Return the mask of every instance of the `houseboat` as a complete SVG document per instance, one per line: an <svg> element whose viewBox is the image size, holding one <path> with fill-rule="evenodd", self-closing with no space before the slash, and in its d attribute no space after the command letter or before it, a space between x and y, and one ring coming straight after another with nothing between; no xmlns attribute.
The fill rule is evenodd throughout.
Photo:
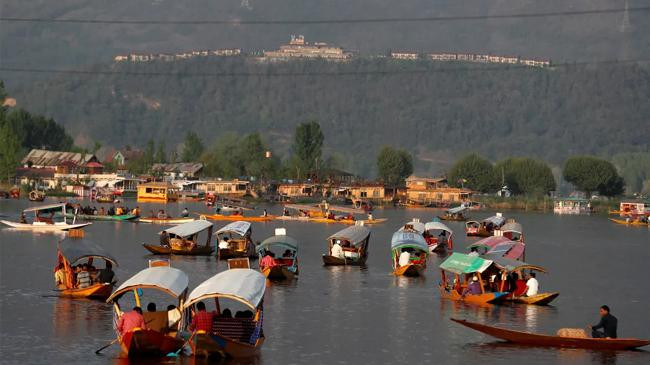
<svg viewBox="0 0 650 365"><path fill-rule="evenodd" d="M570 197L568 198L556 198L554 201L554 214L590 214L592 211L591 205L589 200L581 198Z"/></svg>
<svg viewBox="0 0 650 365"><path fill-rule="evenodd" d="M618 211L610 211L611 214L618 214L622 217L634 216L643 215L650 216L650 202L644 201L628 201L626 202L620 202L620 206Z"/></svg>
<svg viewBox="0 0 650 365"><path fill-rule="evenodd" d="M178 201L178 194L177 189L171 184L164 182L151 182L138 185L138 189L137 200L140 202L159 202L164 203Z"/></svg>

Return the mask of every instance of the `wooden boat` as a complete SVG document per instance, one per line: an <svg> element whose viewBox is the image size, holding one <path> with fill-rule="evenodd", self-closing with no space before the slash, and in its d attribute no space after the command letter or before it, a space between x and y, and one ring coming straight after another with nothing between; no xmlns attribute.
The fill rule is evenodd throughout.
<svg viewBox="0 0 650 365"><path fill-rule="evenodd" d="M237 214L228 215L216 214L201 214L200 217L202 219L208 219L218 221L237 221L260 222L265 222L274 220L276 217L272 215L262 216L245 216Z"/></svg>
<svg viewBox="0 0 650 365"><path fill-rule="evenodd" d="M143 243L143 247L152 253L166 255L172 254L177 255L191 255L195 256L204 255L210 255L214 250L211 244L213 224L205 220L198 220L178 225L165 231L169 236L169 246L164 246L152 244L147 244ZM207 232L204 245L199 245L199 237L202 232Z"/></svg>
<svg viewBox="0 0 650 365"><path fill-rule="evenodd" d="M146 223L161 224L179 224L191 222L196 220L194 218L186 217L171 217L167 218L147 217L139 217L138 222Z"/></svg>
<svg viewBox="0 0 650 365"><path fill-rule="evenodd" d="M496 215L489 217L485 219L480 222L474 221L468 221L466 224L466 235L469 236L488 237L494 235L494 230L498 229L503 226L506 222L505 218L500 213L496 213Z"/></svg>
<svg viewBox="0 0 650 365"><path fill-rule="evenodd" d="M75 223L74 218L70 225L65 217L65 203L60 203L29 208L24 210L23 213L35 212L35 216L32 223L28 223L26 219L24 223L4 220L0 220L1 223L13 228L23 230L29 230L43 232L49 232L64 231L81 228L92 224L88 222L84 223ZM63 221L55 221L54 219L56 212L60 212ZM49 213L51 217L44 217L40 214L46 214Z"/></svg>
<svg viewBox="0 0 650 365"><path fill-rule="evenodd" d="M101 203L113 203L115 200L115 195L111 193L100 193L95 199L96 202Z"/></svg>
<svg viewBox="0 0 650 365"><path fill-rule="evenodd" d="M437 221L434 221L425 223L425 230L423 234L428 246L430 252L436 252L445 251L446 249L451 250L453 249L453 231L447 226L441 222Z"/></svg>
<svg viewBox="0 0 650 365"><path fill-rule="evenodd" d="M282 228L275 228L275 235L266 239L257 246L258 259L259 269L266 278L272 280L288 280L292 279L299 274L298 261L298 242L293 238L286 235L286 229ZM267 254L270 258L266 258Z"/></svg>
<svg viewBox="0 0 650 365"><path fill-rule="evenodd" d="M213 298L216 306L212 329L208 332L193 332L190 343L194 357L207 357L218 356L232 358L243 358L255 356L259 351L265 340L263 328L263 299L266 286L266 278L258 272L250 269L229 269L213 276L196 287L190 294L187 301L183 306L184 311L191 308L198 302ZM254 313L253 318L229 318L222 315L221 305L223 300L234 301L244 305Z"/></svg>
<svg viewBox="0 0 650 365"><path fill-rule="evenodd" d="M318 217L316 218L309 218L308 221L318 223L331 223L344 224L353 225L357 223L357 222L361 222L365 225L369 225L382 223L388 220L385 218L377 218L362 220L350 219L342 218L338 219L334 218Z"/></svg>
<svg viewBox="0 0 650 365"><path fill-rule="evenodd" d="M45 193L45 192L37 190L31 190L28 196L28 200L31 201L36 202L40 202L44 200L46 196Z"/></svg>
<svg viewBox="0 0 650 365"><path fill-rule="evenodd" d="M247 257L251 258L256 256L255 251L255 246L252 241L251 236L251 223L246 221L237 221L228 224L217 231L216 234L218 238L218 259L227 259L237 257Z"/></svg>
<svg viewBox="0 0 650 365"><path fill-rule="evenodd" d="M105 299L109 297L113 289L114 282L108 283L102 283L96 282L89 286L84 288L79 288L75 287L73 270L72 266L83 260L90 262L94 259L102 259L106 263L110 262L113 265L118 266L117 261L104 249L93 242L83 237L83 234L71 235L59 243L58 252L58 262L54 272L58 269L59 264L63 264L63 277L66 279L57 286L59 296L73 298L88 298Z"/></svg>
<svg viewBox="0 0 650 365"><path fill-rule="evenodd" d="M157 202L164 203L176 201L178 200L178 189L169 183L161 182L148 182L150 183L139 184L137 190L137 202Z"/></svg>
<svg viewBox="0 0 650 365"><path fill-rule="evenodd" d="M143 313L147 329L136 328L129 332L121 333L116 329L116 333L122 350L121 357L151 356L162 357L171 352L175 352L182 348L185 342L177 335L183 322L182 313L179 309L174 309L176 316L181 319L175 325L169 326L168 322L169 314L167 310ZM113 304L114 320L114 325L124 313L118 302L128 293L132 293L136 305L141 307L141 294L143 290L156 290L169 295L177 301L177 308L181 308L186 296L189 280L186 274L180 270L170 267L158 266L144 269L126 281L108 298L107 302Z"/></svg>
<svg viewBox="0 0 650 365"><path fill-rule="evenodd" d="M506 299L516 303L535 305L547 305L560 295L557 291L552 293L542 293L529 297L525 296L521 297L509 297Z"/></svg>
<svg viewBox="0 0 650 365"><path fill-rule="evenodd" d="M493 235L496 236L502 236L514 241L524 242L524 237L522 225L518 223L512 219L508 219L506 223L501 227L494 230Z"/></svg>
<svg viewBox="0 0 650 365"><path fill-rule="evenodd" d="M357 225L346 228L328 237L328 250L327 254L323 255L323 261L325 265L365 265L368 255L368 247L370 235L370 230L362 224ZM342 250L334 249L335 245L339 245Z"/></svg>
<svg viewBox="0 0 650 365"><path fill-rule="evenodd" d="M96 215L76 214L67 212L65 215L66 218L76 219L81 220L89 220L112 221L124 221L133 220L139 217L133 214L111 215Z"/></svg>
<svg viewBox="0 0 650 365"><path fill-rule="evenodd" d="M439 287L441 298L470 303L479 304L496 303L504 300L508 292L494 291L488 291L484 282L482 275L493 263L491 260L487 260L477 256L472 256L454 252L440 266L442 274L442 279ZM477 278L481 290L481 294L467 294L463 295L468 285L468 277L472 276ZM453 273L455 279L452 284L448 283L448 277L447 273Z"/></svg>
<svg viewBox="0 0 650 365"><path fill-rule="evenodd" d="M421 276L426 268L426 261L428 254L428 246L423 236L417 232L405 231L401 230L394 233L392 237L391 243L393 274L397 276Z"/></svg>
<svg viewBox="0 0 650 365"><path fill-rule="evenodd" d="M621 219L609 218L612 222L623 225L634 226L639 226L650 227L650 223L637 220L632 220L631 218L628 222L628 220Z"/></svg>
<svg viewBox="0 0 650 365"><path fill-rule="evenodd" d="M456 207L447 210L444 215L440 216L438 216L439 219L449 221L466 221L467 219L466 215L465 217L465 212L469 209L463 205Z"/></svg>
<svg viewBox="0 0 650 365"><path fill-rule="evenodd" d="M467 327L491 336L514 343L531 346L554 347L581 348L597 350L630 350L650 345L650 340L646 340L630 338L619 338L615 339L605 338L587 338L565 337L550 335L545 335L513 330L492 326L485 325L460 319L450 318L453 321Z"/></svg>
<svg viewBox="0 0 650 365"><path fill-rule="evenodd" d="M642 216L646 216L650 217L650 201L636 200L638 201L621 201L620 203L619 210L610 211L609 214L617 214L622 217Z"/></svg>

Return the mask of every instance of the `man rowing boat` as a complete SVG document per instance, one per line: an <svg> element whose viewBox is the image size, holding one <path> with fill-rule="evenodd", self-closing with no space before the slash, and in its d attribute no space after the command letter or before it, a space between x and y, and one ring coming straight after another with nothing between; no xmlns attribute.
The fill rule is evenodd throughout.
<svg viewBox="0 0 650 365"><path fill-rule="evenodd" d="M610 308L606 305L602 305L599 310L601 318L599 323L594 326L589 326L592 330L592 338L610 338L614 339L617 338L617 318L610 314ZM602 327L603 331L597 331Z"/></svg>

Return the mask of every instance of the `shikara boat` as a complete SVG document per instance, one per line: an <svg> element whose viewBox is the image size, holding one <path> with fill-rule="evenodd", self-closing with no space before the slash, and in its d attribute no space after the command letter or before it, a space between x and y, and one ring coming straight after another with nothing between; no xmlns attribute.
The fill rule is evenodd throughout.
<svg viewBox="0 0 650 365"><path fill-rule="evenodd" d="M393 270L393 274L397 276L411 276L409 277L421 276L426 268L426 260L429 252L427 243L422 235L416 232L399 230L392 235L391 246Z"/></svg>
<svg viewBox="0 0 650 365"><path fill-rule="evenodd" d="M438 216L439 219L449 221L466 221L467 219L465 212L469 209L463 205L456 207L447 210L444 215L440 216Z"/></svg>
<svg viewBox="0 0 650 365"><path fill-rule="evenodd" d="M490 326L458 319L451 318L451 320L464 326L491 336L510 342L530 346L553 347L580 348L598 350L630 350L650 345L650 340L646 340L630 338L619 338L615 339L607 338L588 338L566 337L538 334L527 332L511 330L494 326Z"/></svg>
<svg viewBox="0 0 650 365"><path fill-rule="evenodd" d="M423 235L425 231L425 224L421 222L420 221L420 220L416 218L409 222L408 222L398 230L400 231L409 232L413 232L418 234Z"/></svg>
<svg viewBox="0 0 650 365"><path fill-rule="evenodd" d="M433 221L425 223L425 230L423 235L427 243L430 252L439 252L448 249L450 250L453 249L453 231L447 226L441 222L437 221Z"/></svg>
<svg viewBox="0 0 650 365"><path fill-rule="evenodd" d="M216 234L218 238L218 259L227 259L237 257L255 257L255 246L252 241L251 234L251 223L246 221L237 221L228 224L217 231Z"/></svg>
<svg viewBox="0 0 650 365"><path fill-rule="evenodd" d="M526 271L535 271L543 273L547 273L546 269L540 266L529 264L525 262L504 257L500 253L496 253L483 254L482 258L492 261L494 269L492 274L517 272L521 275ZM539 293L533 296L526 296L524 292L520 293L510 293L506 296L505 300L523 304L542 305L547 305L560 295L558 292L543 293ZM500 281L499 291L503 292L505 289L505 281Z"/></svg>
<svg viewBox="0 0 650 365"><path fill-rule="evenodd" d="M40 202L44 200L46 196L45 192L37 190L32 190L28 195L28 200L31 201L36 202Z"/></svg>
<svg viewBox="0 0 650 365"><path fill-rule="evenodd" d="M213 298L216 305L216 313L213 319L213 323L211 332L195 331L189 342L195 357L207 357L216 356L234 358L241 358L250 357L258 354L265 340L263 328L263 299L266 286L266 278L258 272L250 269L229 269L218 274L203 282L191 292L183 308L187 310L192 307L198 302ZM246 306L254 313L252 318L236 318L224 317L222 307L224 299L237 302Z"/></svg>
<svg viewBox="0 0 650 365"><path fill-rule="evenodd" d="M170 238L169 242L169 246L156 245L143 243L143 247L155 254L160 254L167 255L171 254L178 255L191 255L195 256L202 255L209 255L215 250L211 245L213 227L212 223L205 220L197 220L172 227L166 231ZM205 243L201 246L199 243L201 232L207 232L205 239Z"/></svg>
<svg viewBox="0 0 650 365"><path fill-rule="evenodd" d="M377 218L369 219L361 220L363 219L358 220L354 219L340 218L341 219L333 218L320 217L318 218L309 218L308 221L318 223L333 223L353 225L359 222L363 222L364 225L369 225L382 223L388 220L385 218Z"/></svg>
<svg viewBox="0 0 650 365"><path fill-rule="evenodd" d="M629 221L624 219L621 219L609 218L612 222L623 225L634 226L650 227L650 223L648 222L644 222L637 219L636 220L630 219Z"/></svg>
<svg viewBox="0 0 650 365"><path fill-rule="evenodd" d="M68 212L65 215L66 218L74 219L75 218L79 220L88 220L111 221L124 221L133 220L139 217L133 214L111 215L98 215L76 214Z"/></svg>
<svg viewBox="0 0 650 365"><path fill-rule="evenodd" d="M99 194L95 199L96 202L101 203L113 203L115 200L115 195L111 193L112 194L105 193L101 193L103 194Z"/></svg>
<svg viewBox="0 0 650 365"><path fill-rule="evenodd" d="M177 301L177 308L181 308L187 294L189 279L185 273L175 268L160 266L144 269L126 281L107 299L107 303L113 303L114 319L114 326L122 350L121 357L130 357L147 356L162 357L171 352L175 352L181 349L185 343L183 339L177 336L183 322L182 313L176 308L176 317L181 318L176 325L170 327L168 322L169 314L167 310L143 313L147 329L137 328L125 333L120 333L117 329L116 323L124 313L119 304L119 300L128 293L132 293L137 306L142 307L141 300L141 294L143 290L156 290L169 295Z"/></svg>
<svg viewBox="0 0 650 365"><path fill-rule="evenodd" d="M23 223L4 220L0 220L1 223L16 229L45 232L66 231L70 229L78 229L90 225L90 222L82 223L75 223L74 219L72 220L72 224L69 224L67 218L64 216L66 204L62 203L54 204L28 208L23 211L23 213L35 212L35 216L31 224L26 221ZM55 213L60 212L62 221L55 221ZM44 217L43 214L50 214L50 217Z"/></svg>
<svg viewBox="0 0 650 365"><path fill-rule="evenodd" d="M494 229L494 236L502 236L514 241L524 242L523 228L521 224L517 222L512 219L508 219L508 220L503 226L498 229Z"/></svg>
<svg viewBox="0 0 650 365"><path fill-rule="evenodd" d="M259 222L265 222L274 220L275 216L271 215L263 216L245 216L238 214L225 215L219 214L201 214L200 217L202 219L208 219L218 221L236 221Z"/></svg>
<svg viewBox="0 0 650 365"><path fill-rule="evenodd" d="M139 217L138 222L146 223L161 224L179 224L191 222L195 220L194 218L186 217L175 217L177 218L171 217L167 218L147 217Z"/></svg>
<svg viewBox="0 0 650 365"><path fill-rule="evenodd" d="M84 288L79 288L75 287L74 276L72 266L78 263L82 260L87 260L91 262L95 259L100 259L117 266L117 262L104 248L85 238L81 235L72 235L59 243L58 252L58 264L63 264L63 272L65 280L57 288L60 297L80 298L105 299L109 297L113 289L114 282L106 283L102 283L96 282L89 286Z"/></svg>
<svg viewBox="0 0 650 365"><path fill-rule="evenodd" d="M348 227L328 237L328 250L327 254L323 255L323 261L325 265L365 265L368 255L368 247L370 235L370 230L360 223L356 225ZM339 245L341 249L335 248L335 245Z"/></svg>
<svg viewBox="0 0 650 365"><path fill-rule="evenodd" d="M517 260L525 258L525 249L526 245L522 242L517 241L513 241L503 236L493 236L482 239L471 244L466 248L469 250L476 248L480 255L493 254L510 259Z"/></svg>
<svg viewBox="0 0 650 365"><path fill-rule="evenodd" d="M267 279L274 280L288 280L292 279L299 274L298 261L298 241L291 237L286 235L286 229L282 228L275 228L275 235L266 239L257 246L258 262L260 271ZM271 254L270 260L264 257Z"/></svg>
<svg viewBox="0 0 650 365"><path fill-rule="evenodd" d="M481 274L492 265L492 261L476 256L472 256L454 252L440 266L442 274L440 289L441 298L478 304L496 303L506 299L507 292L492 292L488 291ZM465 290L468 286L468 277L473 277L477 277L481 292L480 294L464 294ZM455 276L452 284L448 283L448 278L447 273L451 273Z"/></svg>
<svg viewBox="0 0 650 365"><path fill-rule="evenodd" d="M466 222L466 235L471 236L486 237L493 236L495 230L503 226L506 222L505 218L500 213L496 213L496 215L489 217L485 219L480 222L474 221L470 221Z"/></svg>

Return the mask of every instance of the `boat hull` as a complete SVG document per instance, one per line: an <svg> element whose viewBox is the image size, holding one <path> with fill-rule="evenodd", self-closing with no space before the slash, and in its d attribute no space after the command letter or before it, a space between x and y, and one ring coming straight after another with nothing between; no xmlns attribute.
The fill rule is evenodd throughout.
<svg viewBox="0 0 650 365"><path fill-rule="evenodd" d="M251 357L257 355L266 338L260 337L254 345L246 343L238 342L216 334L195 334L190 344L195 357L209 357L218 356L223 357L242 358Z"/></svg>
<svg viewBox="0 0 650 365"><path fill-rule="evenodd" d="M43 232L66 231L70 229L76 229L84 227L89 225L93 223L66 224L47 224L39 225L18 223L4 220L0 220L0 222L6 225L15 229L26 230L39 231Z"/></svg>
<svg viewBox="0 0 650 365"><path fill-rule="evenodd" d="M212 214L214 215L201 215L201 218L205 217L207 219L218 221L237 221L260 222L265 222L274 220L276 216L265 216L267 217L261 216L256 217L254 216L230 215Z"/></svg>
<svg viewBox="0 0 650 365"><path fill-rule="evenodd" d="M511 302L517 303L535 305L547 305L560 295L557 291L553 293L541 293L533 296L527 297L516 297L508 298Z"/></svg>
<svg viewBox="0 0 650 365"><path fill-rule="evenodd" d="M505 292L491 292L475 295L469 295L463 296L453 289L449 291L442 287L440 288L441 298L446 299L468 303L479 304L492 304L501 302L506 299L507 293Z"/></svg>
<svg viewBox="0 0 650 365"><path fill-rule="evenodd" d="M645 223L636 221L632 221L628 222L625 220L621 219L609 218L612 222L623 225L633 226L650 227L650 223Z"/></svg>
<svg viewBox="0 0 650 365"><path fill-rule="evenodd" d="M367 258L363 257L362 257L356 260L347 259L343 259L341 258L328 255L323 255L322 257L324 265L330 266L330 265L359 266L364 265Z"/></svg>
<svg viewBox="0 0 650 365"><path fill-rule="evenodd" d="M454 218L442 216L437 216L440 220L449 221L467 221L467 218Z"/></svg>
<svg viewBox="0 0 650 365"><path fill-rule="evenodd" d="M82 220L90 220L113 221L121 221L132 220L138 218L138 216L133 214L115 215L111 216L107 215L93 215L77 214L75 218ZM75 216L74 214L66 213L65 218L74 218Z"/></svg>
<svg viewBox="0 0 650 365"><path fill-rule="evenodd" d="M142 218L142 217L138 219L138 222L146 223L161 224L179 224L191 222L195 220L194 218Z"/></svg>
<svg viewBox="0 0 650 365"><path fill-rule="evenodd" d="M147 329L144 329L126 333L120 340L123 357L139 357L144 356L161 357L171 352L175 352L182 348L184 342L182 339L168 336L156 331Z"/></svg>
<svg viewBox="0 0 650 365"><path fill-rule="evenodd" d="M180 249L168 247L164 247L159 245L155 245L143 244L143 247L152 253L158 255L170 255L172 254L177 255L200 256L204 256L211 255L214 251L214 247L197 246L193 249Z"/></svg>
<svg viewBox="0 0 650 365"><path fill-rule="evenodd" d="M599 338L585 338L563 337L537 334L526 332L510 330L502 328L484 325L463 320L451 318L451 320L464 326L494 337L511 342L524 345L548 347L559 347L580 348L600 350L628 350L650 345L650 340L644 340L628 338L611 339Z"/></svg>
<svg viewBox="0 0 650 365"><path fill-rule="evenodd" d="M113 288L113 284L95 284L85 288L65 289L59 291L59 296L69 298L80 298L101 299L105 299L109 297L112 292Z"/></svg>
<svg viewBox="0 0 650 365"><path fill-rule="evenodd" d="M414 277L422 276L425 268L425 266L417 264L409 264L407 265L406 265L395 268L393 273L395 276L399 276Z"/></svg>
<svg viewBox="0 0 650 365"><path fill-rule="evenodd" d="M261 270L262 274L269 280L291 280L297 275L297 271L295 273L284 266L274 266Z"/></svg>

